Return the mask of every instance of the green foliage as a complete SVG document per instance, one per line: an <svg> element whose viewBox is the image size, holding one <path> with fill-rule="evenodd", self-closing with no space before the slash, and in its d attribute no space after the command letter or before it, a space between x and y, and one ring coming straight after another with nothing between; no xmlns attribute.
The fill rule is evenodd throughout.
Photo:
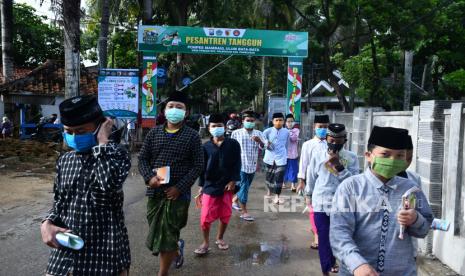
<svg viewBox="0 0 465 276"><path fill-rule="evenodd" d="M34 8L26 4L19 4L15 3L13 7L14 22L13 31L14 36L13 40L14 60L15 66L20 67L34 67L44 62L48 59L54 59L63 60L64 58L63 38L61 30L57 27L50 24L46 23L46 17L37 15Z"/></svg>

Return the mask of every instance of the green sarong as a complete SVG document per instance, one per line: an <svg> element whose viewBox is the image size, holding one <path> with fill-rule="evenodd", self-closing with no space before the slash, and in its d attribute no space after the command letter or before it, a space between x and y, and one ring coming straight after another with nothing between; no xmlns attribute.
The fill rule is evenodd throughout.
<svg viewBox="0 0 465 276"><path fill-rule="evenodd" d="M165 195L156 194L152 197L148 197L147 208L147 218L149 225L149 232L146 242L146 246L152 251L154 255L157 255L161 252L170 252L178 250L178 242L181 229L186 226L188 217L188 210L190 201L181 199L173 200L168 200Z"/></svg>

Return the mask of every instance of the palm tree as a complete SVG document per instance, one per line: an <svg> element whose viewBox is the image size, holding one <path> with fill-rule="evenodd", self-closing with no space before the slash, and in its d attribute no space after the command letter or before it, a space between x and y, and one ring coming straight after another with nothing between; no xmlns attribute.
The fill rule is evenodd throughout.
<svg viewBox="0 0 465 276"><path fill-rule="evenodd" d="M1 20L2 42L2 55L4 83L13 79L14 74L13 63L13 37L12 33L13 25L13 0L3 0L1 6Z"/></svg>

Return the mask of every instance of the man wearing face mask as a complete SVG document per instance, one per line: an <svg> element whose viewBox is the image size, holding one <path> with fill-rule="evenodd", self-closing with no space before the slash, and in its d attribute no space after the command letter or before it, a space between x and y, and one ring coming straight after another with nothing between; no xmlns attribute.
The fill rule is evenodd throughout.
<svg viewBox="0 0 465 276"><path fill-rule="evenodd" d="M413 253L412 237L423 238L428 234L433 218L431 209L423 192L416 192L417 203L415 207L405 210L402 206L402 195L416 185L410 180L395 175L406 169L405 153L406 149L407 131L403 129L375 126L372 131L368 143L368 151L364 154L370 166L362 174L348 178L337 188L333 201L333 205L336 209L331 215L330 238L333 251L344 265L341 270L341 275L416 275L416 265ZM405 229L403 240L399 239L399 233L401 224Z"/></svg>
<svg viewBox="0 0 465 276"><path fill-rule="evenodd" d="M180 231L187 224L188 212L191 196L191 188L202 171L204 160L200 137L197 132L184 124L187 112L188 98L186 94L178 91L170 92L169 97L166 102L165 113L167 121L164 125L160 125L151 130L146 136L139 155L139 170L147 187L147 217L149 225L149 232L146 242L147 247L151 250L153 254L160 257L160 267L158 275L167 275L172 262L175 261L176 267L181 267L183 263L183 255L184 241L180 239ZM170 177L168 182L161 173L166 171L169 166Z"/></svg>
<svg viewBox="0 0 465 276"><path fill-rule="evenodd" d="M266 129L263 133L264 138L268 141L268 144L265 151L264 162L267 168L266 177L266 183L268 190L268 197L271 197L271 194L275 194L274 204L283 204L284 202L279 198L284 180L284 175L287 163L287 151L289 135L289 130L284 127L284 115L281 113L275 113L273 116L273 127Z"/></svg>
<svg viewBox="0 0 465 276"><path fill-rule="evenodd" d="M329 124L329 115L316 115L314 119L314 123L313 127L314 131L314 135L313 138L303 143L301 151L299 166L299 170L298 174L299 184L297 188L297 192L303 192L306 185L306 177L309 170L309 163L312 157L313 151L327 150L326 140L327 128ZM310 195L306 195L306 199L309 212L309 217L310 223L314 238L314 240L312 243L311 248L317 250L318 248L318 238L317 229L314 220L314 212L311 203Z"/></svg>
<svg viewBox="0 0 465 276"><path fill-rule="evenodd" d="M198 255L206 255L209 251L209 236L211 224L218 219L220 220L215 243L220 250L226 250L230 247L223 238L232 213L232 208L231 204L237 181L241 180L240 174L241 170L241 149L239 144L235 139L225 138L225 128L224 119L221 114L212 114L209 119L209 131L212 136L210 140L203 145L203 149L205 157L204 172L201 174L199 184L200 188L199 193L201 196L201 209L200 224L203 236L203 243L194 251Z"/></svg>
<svg viewBox="0 0 465 276"><path fill-rule="evenodd" d="M255 128L256 124L256 114L252 111L248 111L243 114L243 128L240 129L233 132L231 138L236 140L240 144L241 150L241 180L239 185L240 189L237 193L232 206L235 209L241 212L240 218L246 221L254 221L254 218L249 214L247 209L248 193L250 187L252 183L257 169L257 165L259 150L264 148L264 147L267 142L263 136L263 133Z"/></svg>
<svg viewBox="0 0 465 276"><path fill-rule="evenodd" d="M73 150L60 156L57 162L57 174L54 185L54 204L41 226L42 241L53 248L49 260L46 275L128 275L131 260L127 230L124 223L123 203L124 199L122 188L131 166L129 155L115 144L110 138L113 122L109 119L105 118L95 96L80 96L64 100L59 107L61 119L64 126L64 142ZM79 250L73 250L60 246L56 238L57 233L71 231L83 239L84 247Z"/></svg>
<svg viewBox="0 0 465 276"><path fill-rule="evenodd" d="M347 140L347 133L343 124L329 124L326 138L327 144L327 149L313 152L312 159L310 160L307 178L306 194L310 195L311 201L314 211L314 215L316 226L318 230L319 245L318 249L320 258L320 262L323 275L329 275L329 273L337 273L338 269L335 258L333 255L329 239L330 218L329 216L332 210L332 199L335 192L340 183L345 179L351 176L359 173L359 168L358 159L355 153L342 149Z"/></svg>

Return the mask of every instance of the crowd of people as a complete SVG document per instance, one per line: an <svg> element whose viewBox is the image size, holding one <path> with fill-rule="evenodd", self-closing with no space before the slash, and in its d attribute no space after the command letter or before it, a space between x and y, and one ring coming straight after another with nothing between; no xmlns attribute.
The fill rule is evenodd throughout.
<svg viewBox="0 0 465 276"><path fill-rule="evenodd" d="M159 256L159 276L168 275L170 268L183 266L185 241L181 238L181 231L187 224L191 197L200 209L200 230L203 242L195 249L195 255L204 256L210 252L210 228L218 220L219 224L214 243L219 250L229 250L225 235L233 211L238 211L244 223L254 223L257 214L251 214L247 208L249 191L259 166L259 159L264 151L266 199L278 205L287 203L280 196L284 187L305 197L309 211L310 224L314 237L311 247L319 252L322 275L337 273L344 275L416 275L414 238L424 238L428 233L433 218L431 209L423 193L416 189L417 206L405 206L403 196L416 187L420 187L419 178L411 172L406 171L411 161L412 141L406 129L375 126L370 135L365 156L369 166L361 174L358 156L345 148L348 133L344 124L330 123L328 115L316 115L313 126L314 138L304 142L299 153L300 127L291 115L276 113L272 115L272 126L262 131L256 129L257 115L251 111L244 112L241 117L230 118L237 128L227 136L228 123L221 114L211 114L208 119L208 128L211 138L203 144L198 132L185 124L189 109L189 99L185 93L173 91L167 100L164 112L165 122L150 130L139 153L139 171L146 186L148 233L145 245L155 256ZM64 140L73 150L62 155L57 162L53 206L41 225L42 239L52 250L45 275L128 275L131 262L128 233L124 222L122 186L131 168L130 156L111 139L112 121L104 117L96 99L91 96L79 96L60 103L60 115L64 128ZM58 233L71 233L84 241L82 249L72 250L70 245L56 238ZM198 178L199 190L192 195L192 188Z"/></svg>

